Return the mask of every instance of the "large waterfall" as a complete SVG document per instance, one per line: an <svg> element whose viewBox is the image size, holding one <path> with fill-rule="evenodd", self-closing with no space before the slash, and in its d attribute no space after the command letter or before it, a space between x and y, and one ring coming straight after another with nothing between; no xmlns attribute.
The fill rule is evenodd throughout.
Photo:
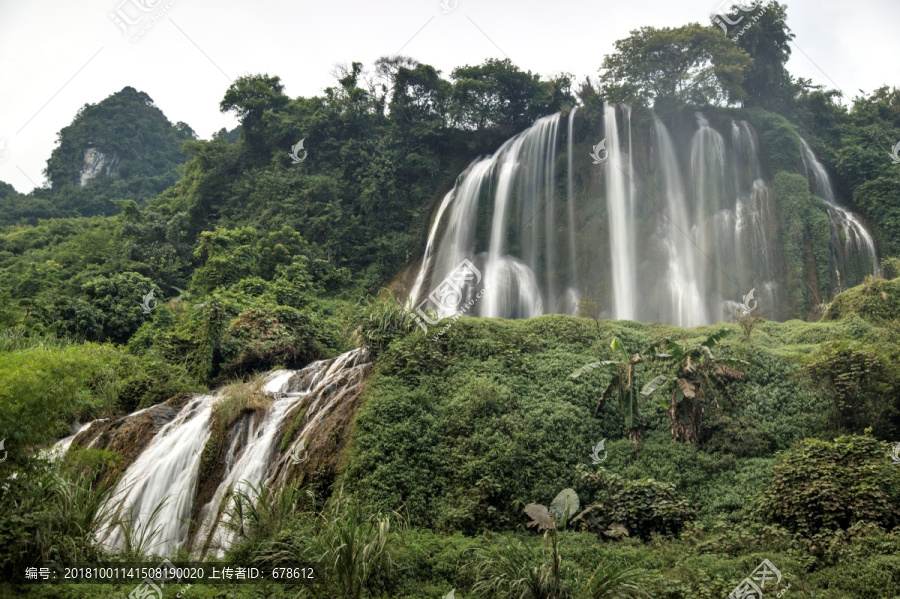
<svg viewBox="0 0 900 599"><path fill-rule="evenodd" d="M719 115L686 114L668 123L643 110L639 121L628 106L608 105L590 122L585 108L539 119L533 126L504 143L494 155L475 161L458 178L453 189L443 197L433 217L424 253L409 294L409 304L425 313L436 307L433 292L466 259L484 275L486 293L468 313L482 316L524 318L546 313L575 313L585 292L601 304L604 317L691 326L726 320L730 309L752 290L768 318L787 318L800 311L784 291L786 278L778 212L771 184L766 178L756 132L748 122ZM831 295L878 271L875 244L860 219L839 204L827 171L803 141L802 164L789 165L808 176L811 192L822 200L832 226L831 263L822 267L832 272Z"/></svg>
<svg viewBox="0 0 900 599"><path fill-rule="evenodd" d="M334 439L343 439L343 429L349 422L369 364L365 350L352 350L332 360L317 361L303 369L267 372L260 391L270 400L267 409L247 412L230 425L222 439L211 439L213 411L223 392L174 399L116 420L100 420L84 426L75 437L58 442L56 452L65 451L71 446L115 449L126 456L135 455L107 499L118 519L130 522L134 531L157 531L151 552L170 556L182 547L196 556L219 556L232 540L232 532L227 526L231 492L243 491L252 497L252 487L260 483L278 488L299 474L327 470L327 462L337 460ZM103 541L113 551L126 547L125 526L114 526ZM210 452L210 447L222 447L218 452Z"/></svg>

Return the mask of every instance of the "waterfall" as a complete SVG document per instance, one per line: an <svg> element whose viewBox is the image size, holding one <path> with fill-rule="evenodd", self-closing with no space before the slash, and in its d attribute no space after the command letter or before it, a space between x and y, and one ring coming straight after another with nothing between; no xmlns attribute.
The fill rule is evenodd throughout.
<svg viewBox="0 0 900 599"><path fill-rule="evenodd" d="M636 276L635 261L636 255L631 163L630 153L622 152L616 117L616 106L607 103L604 107L604 126L607 142L608 158L605 162L605 171L606 181L605 192L606 204L609 215L609 237L613 291L613 318L618 319L632 320L636 318L635 294ZM630 132L630 112L626 112L626 132ZM628 144L630 149L630 134Z"/></svg>
<svg viewBox="0 0 900 599"><path fill-rule="evenodd" d="M224 462L217 464L222 476L214 480L207 498L199 488L204 455L212 430L212 412L223 391L190 397L179 404L173 400L113 421L87 423L75 437L59 441L53 451L61 453L71 445L115 448L140 442L141 432L152 434L148 444L139 451L107 498L119 519L129 519L137 531L159 530L152 552L171 556L179 549L189 549L194 556L217 555L234 540L227 525L230 493L264 483L271 488L285 485L299 470L307 466L313 472L331 458L332 445L352 416L351 412L370 364L365 350L352 350L333 359L315 362L300 370L284 370L267 373L261 390L271 401L261 413L244 413L219 441L224 444ZM114 527L102 541L109 550L122 550L126 541L121 527ZM307 456L296 465L300 442L308 449ZM290 445L281 451L282 439L290 439ZM298 426L288 429L288 423L299 418ZM199 523L196 531L191 532L191 521Z"/></svg>
<svg viewBox="0 0 900 599"><path fill-rule="evenodd" d="M410 292L410 298L413 299L417 297L424 282L425 276L431 263L434 247L434 242L442 216L447 207L453 198L452 190L444 196L429 232L425 253L419 272Z"/></svg>
<svg viewBox="0 0 900 599"><path fill-rule="evenodd" d="M807 142L801 138L803 163L810 185L810 191L826 203L831 226L832 248L832 289L838 291L862 282L862 276L868 274L878 275L879 268L876 249L873 239L868 231L855 215L839 204L829 175L823 164L818 160Z"/></svg>
<svg viewBox="0 0 900 599"><path fill-rule="evenodd" d="M703 206L691 206L686 198L685 187L673 142L666 126L660 120L655 119L655 140L659 147L660 167L662 171L667 218L661 222L661 236L666 249L667 271L667 292L668 306L662 306L667 321L682 326L694 326L708 322L706 303L703 298L705 253L698 243L694 212Z"/></svg>
<svg viewBox="0 0 900 599"><path fill-rule="evenodd" d="M409 295L410 304L419 307L430 291L421 282L428 280L432 289L466 258L482 268L487 285L485 294L472 311L483 316L532 317L543 313L545 304L554 307L568 303L567 292L561 290L572 285L570 276L560 276L561 263L572 261L572 251L560 253L557 224L565 221L557 214L561 204L556 201L557 185L556 156L557 152L559 115L552 115L539 120L529 129L504 143L494 155L474 163L460 176L439 210L428 237L433 258L423 260L417 280ZM482 211L488 215L488 226L479 230L476 216ZM516 253L511 252L510 241L515 241Z"/></svg>
<svg viewBox="0 0 900 599"><path fill-rule="evenodd" d="M117 517L131 519L135 529L143 531L158 530L158 543L152 550L162 555L172 555L177 547L181 546L187 537L192 505L194 501L201 454L210 434L210 413L217 395L199 395L183 407L179 415L159 431L147 447L129 467L107 501L115 505ZM108 549L123 549L127 540L121 527L114 527L103 541Z"/></svg>
<svg viewBox="0 0 900 599"><path fill-rule="evenodd" d="M725 320L751 289L766 318L790 318L799 309L784 289L786 267L774 194L763 170L757 134L748 122L714 113L682 113L665 122L623 105L605 104L601 115L591 116L584 107L540 118L529 128L503 143L494 155L476 161L462 173L436 210L409 302L422 304L465 259L480 268L487 291L467 314L507 318L526 318L546 313L576 313L582 289L600 288L601 311L614 318L692 326ZM871 236L857 216L840 206L828 174L804 141L803 162L812 192L822 198L832 223L830 268L846 287L877 271L876 249ZM605 138L606 154L589 161L590 149ZM803 259L813 264L821 257L812 253ZM460 291L471 300L472 290Z"/></svg>
<svg viewBox="0 0 900 599"><path fill-rule="evenodd" d="M570 286L567 290L567 306L566 313L575 314L578 304L578 286L577 259L576 242L574 180L574 120L578 107L576 106L569 111L567 133L567 208L568 238L569 282Z"/></svg>

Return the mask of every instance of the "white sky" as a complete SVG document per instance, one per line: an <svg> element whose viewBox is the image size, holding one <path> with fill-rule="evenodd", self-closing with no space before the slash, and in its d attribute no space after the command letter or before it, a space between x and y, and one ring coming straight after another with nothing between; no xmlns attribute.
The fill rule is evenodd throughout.
<svg viewBox="0 0 900 599"><path fill-rule="evenodd" d="M447 76L453 67L506 55L521 68L546 75L564 72L595 77L603 56L612 51L614 42L640 26L678 26L691 22L705 23L718 6L716 0L576 0L446 0L455 9L443 14L439 0L336 1L274 0L119 0L0 0L0 141L0 178L24 193L44 182L42 171L55 144L57 131L70 123L81 105L98 102L127 85L148 93L171 121L186 121L205 140L222 127L232 128L237 122L217 109L230 80L242 75L265 72L280 76L290 97L315 95L334 82L333 65L361 61L369 68L378 57L400 52L439 69ZM896 0L788 0L789 25L796 35L795 42L810 58L793 48L789 71L830 87L840 87L850 98L886 84L900 85L900 61L897 57L896 30L900 23L900 3ZM137 41L131 41L109 16L119 7L131 19L164 11L168 11ZM137 6L154 7L143 14Z"/></svg>

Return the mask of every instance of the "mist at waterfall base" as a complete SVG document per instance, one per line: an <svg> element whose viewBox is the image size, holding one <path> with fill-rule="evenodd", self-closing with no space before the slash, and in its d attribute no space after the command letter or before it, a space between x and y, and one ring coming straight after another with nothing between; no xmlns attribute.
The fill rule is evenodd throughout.
<svg viewBox="0 0 900 599"><path fill-rule="evenodd" d="M583 108L541 118L533 126L505 142L493 155L475 161L460 176L435 210L423 255L407 301L412 307L429 308L428 294L465 258L479 267L490 288L469 314L486 317L527 318L547 313L575 314L583 294L599 295L603 318L658 322L687 327L729 320L731 310L752 288L766 318L781 320L796 316L784 291L784 251L779 245L779 220L772 189L763 172L758 135L747 121L695 113L669 126L647 110L638 123L628 105L605 105L600 126L587 122ZM864 275L878 273L877 255L872 237L857 217L841 206L828 172L803 140L802 163L795 168L807 176L811 192L824 204L831 224L830 287L833 293L861 282ZM604 138L607 157L596 165L589 152Z"/></svg>
<svg viewBox="0 0 900 599"><path fill-rule="evenodd" d="M221 478L213 481L214 491L204 501L198 501L205 450L213 430L212 419L213 406L221 397L222 390L206 395L195 395L177 405L170 401L111 421L103 419L84 425L78 433L57 443L53 451L59 454L74 446L103 449L120 442L133 443L145 438L129 426L139 420L155 422L155 432L126 469L107 499L107 506L121 519L130 521L134 531L157 531L149 550L156 555L172 556L180 549L188 550L194 557L221 557L234 540L234 533L227 525L232 493L242 491L253 497L253 488L261 482L270 488L283 487L297 472L296 450L302 443L312 451L336 435L323 423L357 398L370 363L366 351L357 348L330 360L317 361L300 370L277 370L265 374L262 391L272 401L263 412L246 412L227 430L224 439L224 460L212 470L222 470ZM112 552L124 550L127 541L121 526L110 527L102 543ZM288 420L299 418L299 426L288 429ZM282 450L285 438L290 442Z"/></svg>

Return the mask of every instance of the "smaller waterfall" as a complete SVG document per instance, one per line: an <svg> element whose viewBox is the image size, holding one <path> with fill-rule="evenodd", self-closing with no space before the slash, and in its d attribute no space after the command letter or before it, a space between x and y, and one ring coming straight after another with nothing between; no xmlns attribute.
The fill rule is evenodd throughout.
<svg viewBox="0 0 900 599"><path fill-rule="evenodd" d="M811 192L824 201L827 207L831 225L833 270L835 275L832 280L832 288L837 292L862 282L862 276L869 274L878 275L879 267L874 241L869 232L854 214L839 205L830 177L823 164L819 161L806 141L801 138L803 164L810 182Z"/></svg>
<svg viewBox="0 0 900 599"><path fill-rule="evenodd" d="M201 463L212 429L212 411L221 394L198 395L173 403L176 399L112 421L95 421L83 426L76 436L59 441L52 451L61 453L71 446L134 447L134 435L151 435L149 442L127 466L121 479L106 501L112 504L119 519L130 519L134 528L140 531L159 530L152 551L157 554L171 556L180 548L188 549L189 533L194 537L190 547L193 556L220 555L233 539L227 525L230 493L264 483L271 487L283 486L302 468L314 462L312 468L320 468L339 447L332 444L348 424L370 364L366 351L357 348L331 360L317 361L300 370L278 371L267 374L262 391L273 399L268 408L260 413L246 412L229 429L225 443L224 468L211 496L201 507L197 505ZM120 526L109 530L102 543L110 550L122 550L126 540ZM286 426L290 419L300 418L300 430L290 438L294 441L283 453L279 447L287 432ZM292 453L301 441L317 456L298 461ZM191 521L199 523L198 531L191 533Z"/></svg>
<svg viewBox="0 0 900 599"><path fill-rule="evenodd" d="M210 501L201 509L200 516L201 527L197 538L199 542L207 543L217 554L232 541L233 535L226 525L229 520L227 513L218 509L227 494L234 492L244 492L252 497L252 490L266 475L275 447L276 436L287 414L309 392L286 393L287 384L295 373L291 371L279 371L270 374L264 388L266 394L276 397L271 407L261 419L243 419L233 433L227 454L228 460L226 473ZM199 553L206 547L195 547L195 551Z"/></svg>
<svg viewBox="0 0 900 599"><path fill-rule="evenodd" d="M90 428L92 423L90 422L82 425L78 425L75 433L56 442L45 454L52 462L62 457L66 453L77 436Z"/></svg>
<svg viewBox="0 0 900 599"><path fill-rule="evenodd" d="M163 427L147 447L129 467L108 500L116 504L116 513L119 518L131 518L135 528L143 531L158 530L158 544L153 550L163 555L171 555L187 537L192 504L194 500L201 454L210 434L210 413L217 395L200 395L190 401L173 421ZM115 527L103 542L109 549L123 549L126 541L122 528ZM163 506L155 513L158 506Z"/></svg>

